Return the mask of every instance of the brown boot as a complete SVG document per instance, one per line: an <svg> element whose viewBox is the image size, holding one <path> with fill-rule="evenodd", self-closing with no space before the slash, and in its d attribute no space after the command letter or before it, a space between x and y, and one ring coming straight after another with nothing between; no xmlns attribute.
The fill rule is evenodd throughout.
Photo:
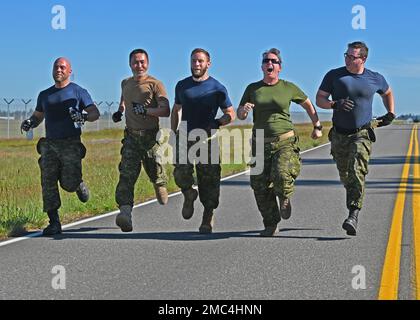
<svg viewBox="0 0 420 320"><path fill-rule="evenodd" d="M188 220L192 218L194 211L194 201L197 199L198 195L198 191L192 188L185 191L183 191L184 197L184 201L182 211L182 215L184 219Z"/></svg>
<svg viewBox="0 0 420 320"><path fill-rule="evenodd" d="M200 227L199 228L199 233L202 234L208 234L212 233L212 230L214 222L214 213L213 209L204 209L202 223Z"/></svg>
<svg viewBox="0 0 420 320"><path fill-rule="evenodd" d="M166 205L168 202L168 193L166 187L167 186L162 186L154 185L155 192L157 200L158 200L159 204L164 205Z"/></svg>

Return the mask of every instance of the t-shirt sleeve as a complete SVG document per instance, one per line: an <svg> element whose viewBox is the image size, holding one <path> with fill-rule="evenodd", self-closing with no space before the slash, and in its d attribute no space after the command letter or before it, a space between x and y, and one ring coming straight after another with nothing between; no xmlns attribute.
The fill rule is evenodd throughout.
<svg viewBox="0 0 420 320"><path fill-rule="evenodd" d="M161 97L168 98L166 90L162 82L158 81L156 84L155 89L155 94L157 98Z"/></svg>
<svg viewBox="0 0 420 320"><path fill-rule="evenodd" d="M389 85L385 79L381 74L378 74L378 90L376 92L381 95L382 95L388 91L389 87Z"/></svg>
<svg viewBox="0 0 420 320"><path fill-rule="evenodd" d="M291 88L291 101L292 101L297 104L301 104L307 100L308 98L308 96L298 87L294 84L292 83L290 84Z"/></svg>
<svg viewBox="0 0 420 320"><path fill-rule="evenodd" d="M169 107L169 102L166 90L162 82L158 81L155 86L155 99L158 103L158 106L161 107Z"/></svg>
<svg viewBox="0 0 420 320"><path fill-rule="evenodd" d="M229 97L227 90L224 86L221 86L219 94L219 105L221 109L225 109L232 106L232 103Z"/></svg>
<svg viewBox="0 0 420 320"><path fill-rule="evenodd" d="M80 110L83 110L90 106L90 105L94 105L94 103L90 95L87 90L83 89L80 89L79 96L79 102Z"/></svg>
<svg viewBox="0 0 420 320"><path fill-rule="evenodd" d="M39 112L44 112L44 110L42 98L42 93L41 93L38 95L37 102L35 110Z"/></svg>
<svg viewBox="0 0 420 320"><path fill-rule="evenodd" d="M181 105L182 104L181 101L181 96L180 98L181 90L181 86L180 82L178 82L175 88L175 104Z"/></svg>
<svg viewBox="0 0 420 320"><path fill-rule="evenodd" d="M332 93L333 89L333 71L329 71L325 76L319 88L319 90L321 90L328 93Z"/></svg>
<svg viewBox="0 0 420 320"><path fill-rule="evenodd" d="M247 102L251 102L251 94L250 96L251 91L251 87L252 86L248 85L240 101L240 106L244 106Z"/></svg>

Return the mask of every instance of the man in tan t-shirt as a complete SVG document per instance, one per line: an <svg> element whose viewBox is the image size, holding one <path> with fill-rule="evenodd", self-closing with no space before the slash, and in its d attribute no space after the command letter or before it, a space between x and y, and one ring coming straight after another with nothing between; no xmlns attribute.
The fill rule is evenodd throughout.
<svg viewBox="0 0 420 320"><path fill-rule="evenodd" d="M142 49L136 49L130 53L129 61L133 76L122 81L122 92L120 105L118 111L113 114L112 118L115 123L121 121L124 110L126 117L126 127L121 152L122 158L119 166L120 178L116 190L116 201L121 211L116 218L116 223L123 232L131 232L133 228L131 214L134 202L134 187L140 173L142 163L150 180L154 185L156 196L160 204L166 204L168 200L167 186L167 178L164 168L158 160L157 153L159 146L156 140L156 135L159 130L159 117L169 117L170 111L168 97L162 82L147 74L149 60L147 52Z"/></svg>

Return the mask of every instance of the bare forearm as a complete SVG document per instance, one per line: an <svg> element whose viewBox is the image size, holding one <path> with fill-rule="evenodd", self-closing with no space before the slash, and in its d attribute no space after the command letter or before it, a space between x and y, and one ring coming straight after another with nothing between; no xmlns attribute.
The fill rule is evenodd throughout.
<svg viewBox="0 0 420 320"><path fill-rule="evenodd" d="M300 105L306 110L306 111L312 122L314 126L319 126L320 124L319 118L317 113L314 107L310 101L309 99Z"/></svg>
<svg viewBox="0 0 420 320"><path fill-rule="evenodd" d="M161 117L169 117L170 113L170 111L169 107L161 107L157 108L151 108L147 109L147 114L148 116Z"/></svg>
<svg viewBox="0 0 420 320"><path fill-rule="evenodd" d="M226 110L225 110L224 114L221 118L217 119L221 126L224 126L234 121L235 119L235 113L233 107L230 107Z"/></svg>
<svg viewBox="0 0 420 320"><path fill-rule="evenodd" d="M389 93L382 97L383 103L388 112L395 114L395 104L393 94L391 90Z"/></svg>
<svg viewBox="0 0 420 320"><path fill-rule="evenodd" d="M172 131L176 132L178 130L179 120L179 111L175 110L173 110L171 114L171 127Z"/></svg>
<svg viewBox="0 0 420 320"><path fill-rule="evenodd" d="M87 116L86 121L91 122L93 122L99 119L100 115L100 113L98 109L95 105L89 106L91 107L86 108Z"/></svg>
<svg viewBox="0 0 420 320"><path fill-rule="evenodd" d="M332 109L333 101L329 100L328 96L324 96L319 94L317 94L316 98L316 102L317 106L323 109Z"/></svg>

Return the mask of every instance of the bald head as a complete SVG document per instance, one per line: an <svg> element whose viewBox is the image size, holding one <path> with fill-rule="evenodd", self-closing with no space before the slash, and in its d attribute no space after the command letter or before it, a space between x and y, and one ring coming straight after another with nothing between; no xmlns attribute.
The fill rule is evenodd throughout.
<svg viewBox="0 0 420 320"><path fill-rule="evenodd" d="M57 59L56 59L53 66L53 77L56 84L56 87L62 87L60 88L67 86L70 82L70 76L72 72L72 69L70 61L67 58L61 57Z"/></svg>

